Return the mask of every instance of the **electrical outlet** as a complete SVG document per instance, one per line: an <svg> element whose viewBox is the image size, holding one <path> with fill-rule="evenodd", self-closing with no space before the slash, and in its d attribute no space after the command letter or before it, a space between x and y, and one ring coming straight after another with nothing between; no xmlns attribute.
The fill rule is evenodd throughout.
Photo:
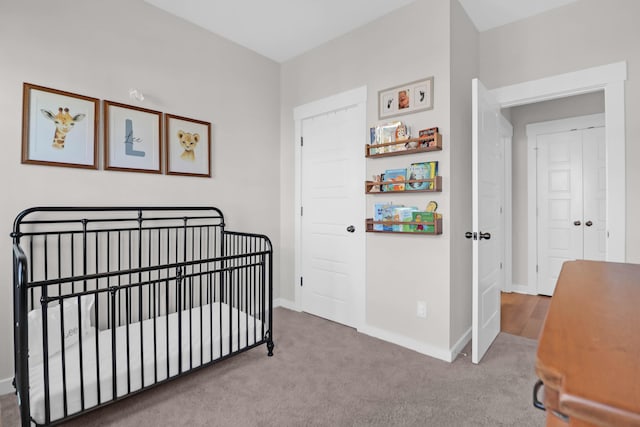
<svg viewBox="0 0 640 427"><path fill-rule="evenodd" d="M417 317L422 318L426 318L427 316L427 309L426 302L424 301L418 301L417 304L417 311L416 313Z"/></svg>

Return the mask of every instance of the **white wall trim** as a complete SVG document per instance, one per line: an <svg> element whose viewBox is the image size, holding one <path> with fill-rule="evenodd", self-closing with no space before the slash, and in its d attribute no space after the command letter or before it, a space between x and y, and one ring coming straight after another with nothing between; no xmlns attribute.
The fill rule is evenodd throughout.
<svg viewBox="0 0 640 427"><path fill-rule="evenodd" d="M450 361L454 361L464 348L472 339L472 328L470 327L460 338L452 348L450 351L450 355L451 359Z"/></svg>
<svg viewBox="0 0 640 427"><path fill-rule="evenodd" d="M594 114L549 121L533 123L526 125L525 135L529 138L533 136L563 132L574 129L585 129L589 127L605 127L605 115L601 113Z"/></svg>
<svg viewBox="0 0 640 427"><path fill-rule="evenodd" d="M625 116L625 101L624 82L627 78L627 62L623 61L605 65L494 89L491 92L503 108L603 90L605 94L605 105L607 176L607 261L626 262L626 172L625 153L626 149Z"/></svg>
<svg viewBox="0 0 640 427"><path fill-rule="evenodd" d="M512 156L513 134L513 127L503 115L500 115L500 133L503 143L503 184L503 222L504 228L503 232L504 238L503 250L504 248L503 290L508 292L511 291L511 286L513 278L512 253L513 240L512 229L512 208L513 204L512 199Z"/></svg>
<svg viewBox="0 0 640 427"><path fill-rule="evenodd" d="M448 362L452 362L454 358L452 350L448 350L427 344L423 342L404 336L378 328L367 325L362 328L358 328L358 332L363 333L372 337L404 347L422 354Z"/></svg>
<svg viewBox="0 0 640 427"><path fill-rule="evenodd" d="M300 208L302 204L301 183L302 170L301 166L302 152L299 141L302 135L302 121L305 119L358 105L363 104L366 112L367 92L367 87L363 86L293 108L294 128L294 177L295 181L294 192L294 284L294 300L291 310L302 311L302 294L299 282L302 270L301 247L301 227ZM356 291L356 329L365 324L366 300L366 271L363 271L361 280ZM362 210L364 214L365 204L363 198ZM363 142L366 136L363 128Z"/></svg>
<svg viewBox="0 0 640 427"><path fill-rule="evenodd" d="M498 102L504 108L527 104L586 93L597 91L614 82L621 82L627 80L627 64L625 60L615 63L590 68L517 84L501 87L491 91Z"/></svg>
<svg viewBox="0 0 640 427"><path fill-rule="evenodd" d="M280 307L294 311L299 312L300 312L300 310L296 304L292 301L286 299L280 298L278 298L274 300L274 308Z"/></svg>
<svg viewBox="0 0 640 427"><path fill-rule="evenodd" d="M534 288L533 292L527 285L512 283L511 290L511 292L516 293L530 295L537 295L537 292Z"/></svg>
<svg viewBox="0 0 640 427"><path fill-rule="evenodd" d="M537 136L569 131L575 129L586 129L590 127L605 127L605 114L600 113L595 114L530 124L526 126L527 146L527 185L528 189L527 218L528 247L527 266L528 285L526 287L526 293L538 293L537 281L538 275L536 269L538 248L537 243L538 230L537 223ZM607 173L610 166L607 162ZM607 217L607 225L609 220Z"/></svg>
<svg viewBox="0 0 640 427"><path fill-rule="evenodd" d="M13 393L15 390L12 383L13 381L13 377L9 377L11 378L1 379L0 382L0 396L7 394Z"/></svg>

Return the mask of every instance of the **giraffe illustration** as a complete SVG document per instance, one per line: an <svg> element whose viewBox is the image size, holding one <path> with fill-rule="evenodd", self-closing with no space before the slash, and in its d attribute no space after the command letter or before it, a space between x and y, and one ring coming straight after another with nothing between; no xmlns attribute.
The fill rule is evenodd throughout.
<svg viewBox="0 0 640 427"><path fill-rule="evenodd" d="M57 149L63 149L66 135L72 130L75 125L75 123L80 121L87 115L83 114L78 114L72 117L69 113L69 109L60 107L56 115L45 109L41 109L42 114L48 119L54 122L56 129L53 140L52 146Z"/></svg>

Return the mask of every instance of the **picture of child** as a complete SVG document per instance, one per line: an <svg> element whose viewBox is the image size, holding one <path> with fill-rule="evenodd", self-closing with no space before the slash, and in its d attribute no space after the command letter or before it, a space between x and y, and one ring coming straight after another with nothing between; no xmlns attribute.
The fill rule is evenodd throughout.
<svg viewBox="0 0 640 427"><path fill-rule="evenodd" d="M406 90L400 90L398 94L398 109L404 109L409 108L410 104L409 92Z"/></svg>

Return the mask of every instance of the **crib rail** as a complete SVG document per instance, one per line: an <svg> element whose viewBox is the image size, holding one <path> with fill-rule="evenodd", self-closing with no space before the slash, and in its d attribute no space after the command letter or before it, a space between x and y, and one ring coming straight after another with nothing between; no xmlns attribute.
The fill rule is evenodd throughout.
<svg viewBox="0 0 640 427"><path fill-rule="evenodd" d="M23 425L53 425L265 343L270 357L273 353L272 320L272 245L265 235L226 231L222 213L214 207L92 208L31 208L17 216L13 231L15 384ZM69 363L78 363L79 385L69 368ZM43 396L43 403L34 403L32 395ZM62 393L52 391L59 379ZM42 390L33 384L42 384Z"/></svg>

